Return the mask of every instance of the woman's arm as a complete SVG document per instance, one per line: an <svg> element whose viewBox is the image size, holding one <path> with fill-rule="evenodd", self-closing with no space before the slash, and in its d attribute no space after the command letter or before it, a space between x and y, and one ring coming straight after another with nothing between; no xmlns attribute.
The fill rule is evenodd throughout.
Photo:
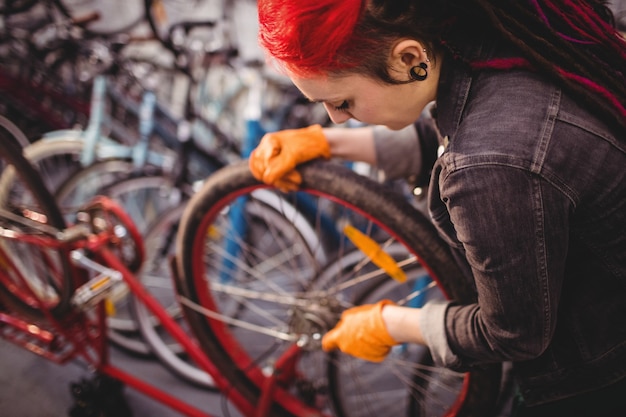
<svg viewBox="0 0 626 417"><path fill-rule="evenodd" d="M350 128L336 127L323 129L324 134L329 144L332 156L352 161L365 162L375 166L377 161L374 140L374 127L366 126L368 127Z"/></svg>
<svg viewBox="0 0 626 417"><path fill-rule="evenodd" d="M424 345L426 344L421 331L419 320L421 309L417 308L392 305L386 305L382 310L382 317L389 335L398 343L414 343Z"/></svg>
<svg viewBox="0 0 626 417"><path fill-rule="evenodd" d="M351 161L365 162L382 170L388 179L406 178L420 176L423 167L433 161L435 157L429 157L425 165L422 160L424 147L424 143L434 143L436 148L437 142L436 135L432 129L423 128L418 133L418 125L410 125L400 130L392 130L383 126L370 126L355 128L325 128L323 132L330 147L331 156Z"/></svg>

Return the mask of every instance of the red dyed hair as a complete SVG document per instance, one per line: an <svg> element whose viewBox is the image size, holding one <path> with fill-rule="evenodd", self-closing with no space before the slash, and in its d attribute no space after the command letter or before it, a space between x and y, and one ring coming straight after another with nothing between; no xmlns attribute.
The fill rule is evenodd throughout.
<svg viewBox="0 0 626 417"><path fill-rule="evenodd" d="M407 37L419 40L433 57L445 53L453 59L463 61L474 71L497 70L501 71L524 68L545 74L578 99L588 102L590 110L611 124L626 129L626 43L614 28L614 19L604 0L522 0L516 1L484 0L257 0L260 27L259 38L261 46L292 75L303 77L346 72L360 73L388 84L408 82L391 78L387 61L388 53L398 39ZM476 63L462 53L463 44L480 40L484 35L502 37L519 49L519 56Z"/></svg>
<svg viewBox="0 0 626 417"><path fill-rule="evenodd" d="M293 73L302 76L342 70L357 66L359 63L345 62L340 59L344 50L351 42L355 27L361 15L366 0L299 0L295 1L275 0L258 0L259 42L264 49L270 52L271 56Z"/></svg>

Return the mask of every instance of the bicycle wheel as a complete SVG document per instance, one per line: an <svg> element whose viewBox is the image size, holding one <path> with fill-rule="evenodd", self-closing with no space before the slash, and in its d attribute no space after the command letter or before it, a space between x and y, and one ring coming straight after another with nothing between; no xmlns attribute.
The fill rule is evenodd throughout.
<svg viewBox="0 0 626 417"><path fill-rule="evenodd" d="M81 169L83 168L80 160L80 156L85 143L77 136L73 138L69 132L67 137L51 139L42 138L37 140L24 148L24 155L39 172L47 188L52 192L58 189L61 183Z"/></svg>
<svg viewBox="0 0 626 417"><path fill-rule="evenodd" d="M249 227L245 239L238 240L240 247L239 252L254 259L271 259L279 254L273 249L269 253L267 236L271 235L275 240L282 239L281 247L286 248L297 247L301 250L291 252L286 250L278 255L286 257L281 262L305 262L312 270L326 263L326 256L314 231L305 218L286 202L276 198L275 194L260 189L245 205L245 215ZM181 325L187 327L172 284L170 258L176 253L175 238L183 211L186 206L185 202L159 218L145 235L147 258L139 277L143 284ZM208 374L186 359L179 345L173 341L170 335L161 328L144 305L133 300L132 304L142 335L154 352L175 374L196 385L213 388L216 384ZM259 262L250 262L251 267L259 267ZM286 259L292 257L297 259Z"/></svg>
<svg viewBox="0 0 626 417"><path fill-rule="evenodd" d="M69 256L66 250L47 247L13 238L18 234L54 238L56 233L65 228L64 220L50 193L44 186L38 173L23 156L21 147L7 128L0 124L0 214L0 266L0 295L4 303L17 311L30 317L44 318L46 309L56 315L61 315L69 309L72 290Z"/></svg>
<svg viewBox="0 0 626 417"><path fill-rule="evenodd" d="M6 130L7 130L10 135L18 142L20 146L25 147L30 143L28 139L25 134L21 131L19 127L8 119L0 115L0 126Z"/></svg>
<svg viewBox="0 0 626 417"><path fill-rule="evenodd" d="M219 268L223 258L223 234L215 233L234 201L268 187L254 180L245 161L223 169L209 178L203 189L192 198L184 214L178 234L177 285L189 324L206 353L232 388L254 408L264 406L264 391L275 382L270 416L320 415L348 416L409 415L421 409L440 416L489 416L497 398L501 369L497 366L458 375L428 364L428 355L413 346L400 346L380 365L345 357L341 353L325 354L320 349L320 336L334 326L344 309L363 302L373 302L383 296L411 305L427 293L435 292L461 302L471 302L476 296L431 223L401 196L370 180L332 163L317 162L303 165L300 170L303 178L302 191L283 196L298 208L297 202L304 193L317 207L314 226L320 234L335 236L336 266L347 255L369 247L371 253L358 262L359 267L335 268L332 274L315 271L316 277L294 265L262 273L250 265L232 272L230 283L220 280ZM425 270L435 283L423 291L413 291L413 287L392 282L387 290L363 292L373 284L380 285L380 276L393 275L408 278L414 270ZM405 254L391 256L385 248L402 245ZM358 232L345 233L347 224L358 227ZM427 402L419 395L427 392Z"/></svg>
<svg viewBox="0 0 626 417"><path fill-rule="evenodd" d="M59 205L66 216L70 215L87 202L112 184L122 181L130 176L133 171L131 162L126 160L116 159L97 162L87 167L78 169L59 184L54 194L57 200Z"/></svg>
<svg viewBox="0 0 626 417"><path fill-rule="evenodd" d="M135 171L130 163L130 154L128 159L125 155L130 153L125 145L114 142L107 138L100 138L93 151L94 160L85 165L81 160L87 144L83 136L84 132L76 130L54 131L24 148L24 155L38 170L48 189L56 193L67 187L70 191L62 191L67 196L71 190L74 194L72 199L79 202L87 197L95 195L96 191L111 183L129 175ZM89 167L103 161L113 161L109 167L112 171L107 173L107 168L92 168L96 173L100 173L103 177L98 178L93 175L81 172ZM80 184L81 180L91 177L89 184L98 186L95 190ZM164 149L161 153L165 161L173 157L173 152ZM142 168L145 172L153 174L160 171L158 166L149 166L154 170L149 172L149 168ZM72 211L76 206L61 206L62 211ZM115 164L121 164L127 162L126 166L116 167ZM125 157L117 157L118 153L122 153ZM82 185L79 190L76 184ZM77 194L77 190L85 192ZM64 183L70 180L70 185ZM72 176L77 176L71 181Z"/></svg>

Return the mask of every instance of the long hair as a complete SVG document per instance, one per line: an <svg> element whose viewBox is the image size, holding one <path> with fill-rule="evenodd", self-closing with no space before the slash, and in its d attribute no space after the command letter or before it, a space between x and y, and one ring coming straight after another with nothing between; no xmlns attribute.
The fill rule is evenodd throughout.
<svg viewBox="0 0 626 417"><path fill-rule="evenodd" d="M360 73L387 83L398 83L390 76L386 61L394 41L401 37L409 37L420 40L432 53L444 53L464 62L475 71L525 68L543 73L583 103L591 111L612 125L626 130L626 43L615 28L613 15L603 0L342 0L258 0L261 46L281 65L300 76L348 73ZM486 33L504 39L519 49L519 57L501 60L470 61L462 53L459 43L478 38Z"/></svg>

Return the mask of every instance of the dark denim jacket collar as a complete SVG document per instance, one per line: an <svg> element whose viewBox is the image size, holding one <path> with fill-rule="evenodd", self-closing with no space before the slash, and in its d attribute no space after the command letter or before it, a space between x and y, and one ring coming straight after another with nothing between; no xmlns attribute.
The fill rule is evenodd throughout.
<svg viewBox="0 0 626 417"><path fill-rule="evenodd" d="M447 137L452 140L461 122L463 112L469 96L473 75L468 63L480 59L488 59L491 54L487 46L489 42L483 41L476 44L463 46L458 49L458 53L448 53L444 55L437 93L437 100L433 114L442 137Z"/></svg>

